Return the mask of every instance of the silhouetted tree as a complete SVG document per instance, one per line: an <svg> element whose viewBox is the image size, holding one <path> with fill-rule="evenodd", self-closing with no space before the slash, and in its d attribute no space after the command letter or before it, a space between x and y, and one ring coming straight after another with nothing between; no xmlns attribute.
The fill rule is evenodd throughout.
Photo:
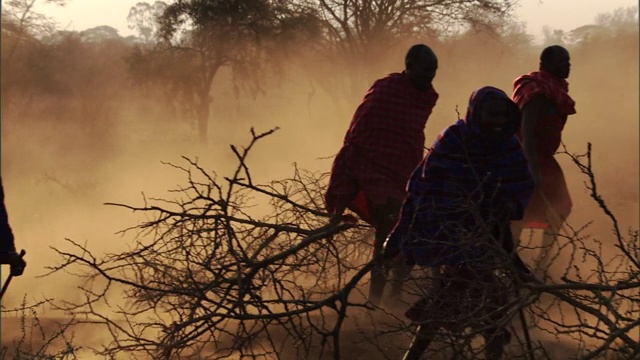
<svg viewBox="0 0 640 360"><path fill-rule="evenodd" d="M127 19L129 29L136 30L138 34L138 39L143 43L152 43L156 37L158 32L158 19L167 7L166 3L162 1L156 1L152 4L145 2L139 2L130 9Z"/></svg>
<svg viewBox="0 0 640 360"><path fill-rule="evenodd" d="M392 0L371 1L363 0L356 1L341 0L313 0L305 2L311 7L317 8L324 25L327 45L336 49L349 61L361 61L367 58L375 58L381 51L391 49L400 39L413 38L436 38L471 24L487 23L498 16L504 19L510 14L511 7L517 1L509 0L447 0L443 1L423 0L396 1ZM483 14L482 18L477 14Z"/></svg>
<svg viewBox="0 0 640 360"><path fill-rule="evenodd" d="M49 17L35 11L36 4L47 3L63 6L67 0L11 0L2 3L1 25L2 31L2 56L0 61L1 67L2 111L5 112L12 104L12 100L16 85L23 81L29 70L27 66L23 63L25 54L43 45L40 40L50 35L56 30L56 23Z"/></svg>
<svg viewBox="0 0 640 360"><path fill-rule="evenodd" d="M499 17L503 22L509 19L514 0L408 0L404 1L390 0L303 0L302 2L317 13L323 25L323 41L317 43L305 62L311 62L320 66L324 63L330 64L331 72L340 74L342 91L336 97L354 101L360 97L372 80L372 76L378 76L380 72L391 72L388 68L389 61L403 58L392 54L403 54L407 49L407 40L425 42L432 44L438 39L459 31L473 24L490 26ZM330 88L329 93L336 94L335 83L324 83L329 78L323 74L314 78L326 89Z"/></svg>
<svg viewBox="0 0 640 360"><path fill-rule="evenodd" d="M222 68L229 68L237 81L241 79L252 85L249 90L260 91L259 83L265 75L265 65L278 56L282 44L294 40L303 34L313 33L314 16L308 10L294 4L280 1L260 0L239 1L199 0L186 0L173 3L167 6L158 18L158 47L152 51L145 53L139 51L133 61L139 63L138 68L145 66L146 59L160 56L164 59L173 58L173 54L166 58L165 53L180 54L182 73L188 73L189 78L179 80L184 84L188 84L193 98L197 120L199 137L202 142L206 142L209 134L209 124L212 86L217 75ZM175 63L158 62L160 72L171 72Z"/></svg>

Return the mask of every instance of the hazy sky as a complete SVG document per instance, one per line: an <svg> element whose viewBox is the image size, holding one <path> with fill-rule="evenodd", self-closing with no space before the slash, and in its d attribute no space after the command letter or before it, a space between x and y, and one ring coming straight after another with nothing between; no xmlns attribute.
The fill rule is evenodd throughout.
<svg viewBox="0 0 640 360"><path fill-rule="evenodd" d="M638 0L521 0L516 13L519 19L527 23L527 31L534 36L541 36L543 27L547 25L553 28L568 31L582 25L593 23L595 18L599 13L608 12L617 8L638 5ZM125 36L133 34L127 27L126 19L130 8L141 0L68 0L68 4L63 8L48 5L40 7L40 11L56 19L64 27L68 27L68 30L82 30L101 25L109 25L119 30L120 35ZM156 0L147 0L147 2L152 3Z"/></svg>

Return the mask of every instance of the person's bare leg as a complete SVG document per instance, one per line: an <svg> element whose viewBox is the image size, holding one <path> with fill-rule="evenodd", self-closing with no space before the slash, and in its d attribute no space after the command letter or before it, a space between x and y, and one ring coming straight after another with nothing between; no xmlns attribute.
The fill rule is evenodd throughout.
<svg viewBox="0 0 640 360"><path fill-rule="evenodd" d="M544 279L549 277L549 270L553 256L552 249L557 240L557 237L562 224L558 225L551 224L548 228L544 229L542 238L542 242L540 250L540 254L536 266L536 272L538 276Z"/></svg>
<svg viewBox="0 0 640 360"><path fill-rule="evenodd" d="M369 295L368 300L375 306L379 306L383 295L386 283L386 280L384 272L384 261L382 252L385 239L386 239L387 233L376 229L374 244L373 265L371 272L371 277L369 289Z"/></svg>
<svg viewBox="0 0 640 360"><path fill-rule="evenodd" d="M425 325L421 325L417 327L417 332L409 348L405 354L402 360L419 360L423 354L427 349L429 345L432 340L434 332L429 326Z"/></svg>
<svg viewBox="0 0 640 360"><path fill-rule="evenodd" d="M392 272L390 299L388 299L394 303L391 305L398 305L402 300L403 287L404 283L409 275L411 271L411 267L405 263L404 259L400 259L393 260L391 272Z"/></svg>
<svg viewBox="0 0 640 360"><path fill-rule="evenodd" d="M374 264L371 273L371 281L369 291L369 300L374 306L379 306L383 295L386 283L385 264L383 253L383 246L386 239L391 232L396 223L398 213L400 208L401 202L393 199L389 197L384 205L372 207L372 216L377 224L375 231L374 254Z"/></svg>
<svg viewBox="0 0 640 360"><path fill-rule="evenodd" d="M487 318L484 324L488 327L482 332L485 342L484 350L485 354L485 359L498 360L502 358L505 346L510 342L511 336L510 332L501 324L506 314L504 312L505 306L509 301L508 290L494 274L490 273L483 277L484 282L483 291L480 293L482 297L488 296L491 301L488 306Z"/></svg>

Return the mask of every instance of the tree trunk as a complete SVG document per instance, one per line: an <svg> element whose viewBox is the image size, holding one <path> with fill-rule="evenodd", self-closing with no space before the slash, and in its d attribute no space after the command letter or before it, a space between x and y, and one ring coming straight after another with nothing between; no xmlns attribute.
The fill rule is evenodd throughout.
<svg viewBox="0 0 640 360"><path fill-rule="evenodd" d="M202 98L198 105L197 113L198 131L199 141L201 145L207 145L208 139L208 134L210 111L210 99L208 94Z"/></svg>

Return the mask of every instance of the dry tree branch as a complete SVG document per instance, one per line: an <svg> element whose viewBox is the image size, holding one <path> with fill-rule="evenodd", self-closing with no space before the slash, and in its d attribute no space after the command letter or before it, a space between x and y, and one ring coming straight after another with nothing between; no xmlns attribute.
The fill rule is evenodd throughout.
<svg viewBox="0 0 640 360"><path fill-rule="evenodd" d="M100 324L108 330L111 341L95 351L108 357L124 351L132 355L160 359L196 356L202 358L255 357L346 358L341 339L350 314L369 314L373 309L359 293L359 287L370 268L371 244L364 240L367 227L328 224L329 215L324 212L322 197L327 174L315 174L296 169L293 177L263 185L253 183L247 158L255 143L274 131L259 134L251 130L251 142L244 148L231 147L239 163L229 176L220 181L195 161L185 158L186 166L168 165L185 175L186 184L171 192L173 199L143 198L144 206L109 203L144 215L147 219L126 230L135 233L130 251L99 256L85 246L68 239L71 250L55 249L63 261L50 271L71 271L82 280L83 301L59 305L90 323ZM521 286L526 290L511 296L493 309L476 308L455 320L457 324L477 324L489 319L510 329L518 340L520 331L510 323L520 309L526 309L536 346L529 355L520 340L507 350L510 357L548 358L549 350L535 337L545 332L562 341L569 341L577 346L576 358L587 359L616 356L630 357L640 344L632 332L640 327L639 277L637 251L638 232L631 231L627 237L616 231L619 254L607 260L602 257L600 247L604 242L582 235L584 227L562 237L569 244L559 247L570 255L561 283L551 284L513 282L508 258L499 264L498 278L506 287ZM360 333L364 343L369 336L382 352L381 339L388 339L403 348L396 337L407 330L407 322L397 318L390 324L383 324L372 317L371 327ZM477 326L463 334L440 333L438 351L445 346L460 355L475 357L478 352L472 345L470 337L488 330L487 326ZM618 227L615 217L598 194L591 165L588 161L579 167L589 179L593 197ZM576 266L589 261L595 264L592 272L581 271ZM381 356L393 358L390 352Z"/></svg>
<svg viewBox="0 0 640 360"><path fill-rule="evenodd" d="M125 231L138 231L131 251L97 257L87 247L68 240L76 250L69 251L55 249L63 260L60 265L52 267L52 272L82 268L80 275L84 282L81 288L87 295L85 301L64 306L107 327L112 335L112 341L97 352L107 355L123 350L162 359L193 354L196 350L213 356L228 356L237 353L253 356L277 353L284 343L297 344L305 349L305 357L318 346L331 348L336 359L340 357L340 330L350 308L369 308L364 300L357 300L354 291L371 267L368 256L371 250L369 244L352 240L360 238L366 229L349 225L328 225L329 214L320 209L322 190L311 186L321 186L317 175L296 171L295 177L264 186L253 184L247 162L248 155L255 144L275 130L257 134L252 128L250 144L241 150L231 147L239 163L224 185L195 162L187 159L188 167L171 165L186 174L188 184L174 191L176 199L145 199L145 206L107 203L147 215L147 220ZM270 209L266 216L258 217L250 214L254 194L267 198ZM124 302L109 305L119 314L117 320L98 309L124 288Z"/></svg>

